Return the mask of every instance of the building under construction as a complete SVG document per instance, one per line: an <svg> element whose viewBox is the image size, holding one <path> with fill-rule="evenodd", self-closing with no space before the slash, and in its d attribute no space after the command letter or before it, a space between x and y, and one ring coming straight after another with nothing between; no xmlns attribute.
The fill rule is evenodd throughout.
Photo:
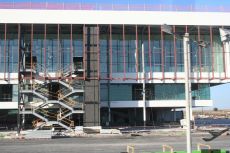
<svg viewBox="0 0 230 153"><path fill-rule="evenodd" d="M219 32L219 28L230 28L229 15L227 11L220 10L216 12L209 11L199 12L193 8L179 8L168 11L166 6L158 10L158 5L124 4L115 4L64 2L31 2L19 0L15 2L0 2L0 112L0 123L1 127L13 128L19 125L23 128L32 128L39 129L49 127L61 127L68 130L73 130L75 126L140 126L144 123L150 126L168 122L177 122L184 116L175 110L185 107L185 97L184 50L182 37L185 33L189 33L190 43L189 59L190 63L191 98L193 107L213 106L210 97L210 86L230 82L230 64L229 41L222 42ZM165 33L162 29L163 24L172 25L173 35Z"/></svg>

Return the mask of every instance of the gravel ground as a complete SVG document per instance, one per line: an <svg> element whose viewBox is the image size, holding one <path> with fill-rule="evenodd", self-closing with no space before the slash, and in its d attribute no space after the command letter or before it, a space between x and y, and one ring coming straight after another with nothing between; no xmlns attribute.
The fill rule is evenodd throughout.
<svg viewBox="0 0 230 153"><path fill-rule="evenodd" d="M135 146L135 153L147 151L161 151L162 149L161 145L165 144L173 146L177 150L186 150L186 139L185 135L153 135L137 136L123 135L121 136L104 136L73 138L51 139L22 140L12 139L0 139L0 153L116 153L125 152L127 144L131 144ZM202 140L202 137L208 137L208 134L193 134L192 138L193 140L193 149L196 149L196 143L210 144L212 148L220 148L230 150L230 135L221 136L212 141L207 143Z"/></svg>

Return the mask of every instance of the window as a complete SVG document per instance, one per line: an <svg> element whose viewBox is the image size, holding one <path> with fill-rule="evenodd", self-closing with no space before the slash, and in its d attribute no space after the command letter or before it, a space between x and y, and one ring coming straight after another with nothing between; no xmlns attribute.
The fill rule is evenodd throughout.
<svg viewBox="0 0 230 153"><path fill-rule="evenodd" d="M0 96L1 94L0 98L0 102L7 102L12 101L12 85L11 85L5 84L7 85L0 85Z"/></svg>

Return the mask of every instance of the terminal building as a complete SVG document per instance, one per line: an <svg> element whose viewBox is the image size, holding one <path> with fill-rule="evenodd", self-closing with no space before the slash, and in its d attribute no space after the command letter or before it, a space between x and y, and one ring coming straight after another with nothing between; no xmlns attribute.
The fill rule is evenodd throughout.
<svg viewBox="0 0 230 153"><path fill-rule="evenodd" d="M230 29L229 12L229 2L224 0L217 5L212 5L206 0L206 4L193 0L182 2L178 0L164 2L138 1L114 1L109 2L85 0L86 1L63 0L57 1L47 0L39 1L17 0L2 0L0 4L0 125L9 128L13 128L20 124L21 128L33 128L38 129L48 126L61 127L71 131L75 126L142 126L144 121L149 126L170 122L178 122L184 115L176 109L185 107L185 95L184 50L183 37L186 32L190 35L189 51L191 91L192 107L204 107L213 106L210 97L210 87L230 82L230 57L228 41L222 42L218 28ZM163 27L166 23L172 27L172 35L164 32ZM145 93L143 93L143 85L145 85ZM146 121L142 120L146 115Z"/></svg>

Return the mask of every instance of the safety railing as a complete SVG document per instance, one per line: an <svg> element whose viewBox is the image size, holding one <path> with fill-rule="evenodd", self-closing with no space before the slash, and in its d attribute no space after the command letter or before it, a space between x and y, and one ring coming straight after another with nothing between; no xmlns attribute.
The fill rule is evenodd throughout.
<svg viewBox="0 0 230 153"><path fill-rule="evenodd" d="M39 122L42 122L43 120L39 118L40 119L34 119L36 120L32 121L32 127L36 128Z"/></svg>
<svg viewBox="0 0 230 153"><path fill-rule="evenodd" d="M36 70L36 64L34 63L26 63L25 65L25 69L31 69Z"/></svg>
<svg viewBox="0 0 230 153"><path fill-rule="evenodd" d="M73 90L71 90L67 88L62 88L56 92L59 93L63 95L65 95L71 92Z"/></svg>
<svg viewBox="0 0 230 153"><path fill-rule="evenodd" d="M64 108L59 111L58 112L58 118L59 120L63 118L62 117L66 115L68 113L72 111L68 110L70 109Z"/></svg>
<svg viewBox="0 0 230 153"><path fill-rule="evenodd" d="M210 145L198 143L197 146L197 150L199 150L200 152L201 148L202 147L207 147L205 148L211 149L211 146Z"/></svg>
<svg viewBox="0 0 230 153"><path fill-rule="evenodd" d="M126 151L128 152L126 153L135 153L135 149L134 145L127 145Z"/></svg>
<svg viewBox="0 0 230 153"><path fill-rule="evenodd" d="M49 112L49 111L42 108L38 109L36 111L46 116L46 118L54 119L57 120L57 115L55 113Z"/></svg>
<svg viewBox="0 0 230 153"><path fill-rule="evenodd" d="M37 73L42 72L43 72L44 76L43 74L43 77L51 77L49 73L47 73L49 72L45 73L47 69L45 66L38 63L36 63L35 67L36 65L36 71Z"/></svg>
<svg viewBox="0 0 230 153"><path fill-rule="evenodd" d="M84 88L84 81L82 80L71 80L71 86L75 89L79 89L83 90Z"/></svg>
<svg viewBox="0 0 230 153"><path fill-rule="evenodd" d="M169 145L162 145L162 151L165 152L166 152L167 149L171 150L170 151L170 153L173 153L174 151L173 147Z"/></svg>
<svg viewBox="0 0 230 153"><path fill-rule="evenodd" d="M59 77L65 77L69 75L70 75L73 70L73 69L71 65L67 65L63 67L56 71L56 76Z"/></svg>
<svg viewBox="0 0 230 153"><path fill-rule="evenodd" d="M63 119L59 120L62 124L63 123L68 126L72 128L74 127L74 121L71 120L66 118L61 118Z"/></svg>
<svg viewBox="0 0 230 153"><path fill-rule="evenodd" d="M47 110L40 108L42 109L39 109L35 110L41 114L42 114L46 117L43 118L49 119L47 120L52 119L55 121L58 121L72 128L73 126L74 128L74 121L71 120L66 118L60 118L60 114L58 112L57 114L55 113L50 112Z"/></svg>
<svg viewBox="0 0 230 153"><path fill-rule="evenodd" d="M63 97L65 96L59 93L58 95L59 99L62 99L60 100L65 102L63 103L66 103L72 107L74 107L77 103L77 102L72 100L69 98Z"/></svg>

